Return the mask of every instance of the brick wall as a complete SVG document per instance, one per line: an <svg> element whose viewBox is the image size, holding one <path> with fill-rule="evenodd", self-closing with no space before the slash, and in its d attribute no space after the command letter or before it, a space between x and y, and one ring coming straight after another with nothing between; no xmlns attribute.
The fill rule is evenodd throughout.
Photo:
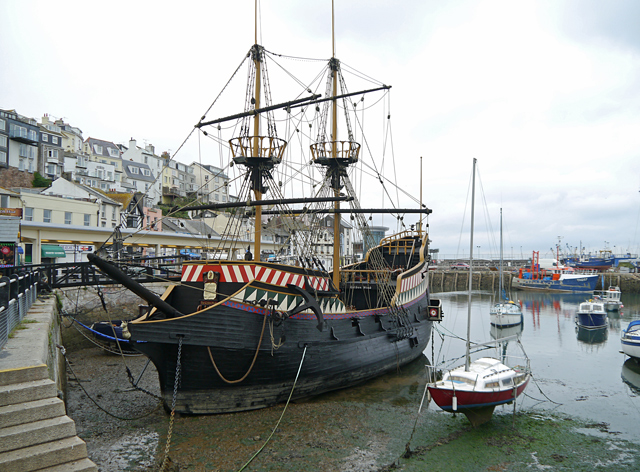
<svg viewBox="0 0 640 472"><path fill-rule="evenodd" d="M0 187L7 189L14 187L22 187L31 188L32 186L33 174L25 171L21 171L16 168L11 167L3 169L0 169Z"/></svg>

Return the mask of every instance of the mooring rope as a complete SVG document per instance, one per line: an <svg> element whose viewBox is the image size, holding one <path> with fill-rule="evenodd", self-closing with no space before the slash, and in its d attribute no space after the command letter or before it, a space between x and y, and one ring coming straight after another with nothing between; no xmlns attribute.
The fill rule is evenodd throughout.
<svg viewBox="0 0 640 472"><path fill-rule="evenodd" d="M161 404L161 398L158 403L153 409L146 413L142 415L136 417L128 418L119 416L110 412L97 403L86 390L73 370L69 361L66 355L66 349L60 345L56 345L60 351L65 360L67 366L69 370L74 377L80 387L87 397L95 406L106 414L112 417L120 420L129 421L138 420L148 416L157 410ZM148 393L156 398L160 398L148 392L144 391L144 393Z"/></svg>
<svg viewBox="0 0 640 472"><path fill-rule="evenodd" d="M233 384L241 382L247 377L252 370L255 364L259 351L262 341L265 330L267 315L265 314L264 316L262 329L259 341L257 345L255 353L251 364L247 372L239 379L231 381L227 379L222 375L217 366L214 360L209 346L207 346L208 353L213 366L217 373L224 382L229 384Z"/></svg>
<svg viewBox="0 0 640 472"><path fill-rule="evenodd" d="M269 442L276 431L280 423L283 418L291 399L296 386L297 382L305 357L307 346L305 345L304 349L300 363L293 385L286 403L281 415L278 421L274 427L271 433L264 443L260 448L238 471L239 472L243 471L262 451L266 446Z"/></svg>

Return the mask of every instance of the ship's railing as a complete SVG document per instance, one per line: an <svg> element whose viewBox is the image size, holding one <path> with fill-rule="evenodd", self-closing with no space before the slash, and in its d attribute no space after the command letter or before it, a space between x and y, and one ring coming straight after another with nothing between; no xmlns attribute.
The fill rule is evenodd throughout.
<svg viewBox="0 0 640 472"><path fill-rule="evenodd" d="M265 136L241 136L230 139L229 141L233 157L235 158L242 157L253 157L282 159L284 151L287 145L286 141L277 137Z"/></svg>
<svg viewBox="0 0 640 472"><path fill-rule="evenodd" d="M359 143L351 141L331 141L327 142L319 142L315 143L310 146L313 160L332 158L335 151L336 158L350 161L351 162L357 162L361 146Z"/></svg>
<svg viewBox="0 0 640 472"><path fill-rule="evenodd" d="M358 282L367 283L386 283L396 278L402 272L402 268L395 271L390 272L389 270L368 270L346 269L340 270L341 282L348 283Z"/></svg>
<svg viewBox="0 0 640 472"><path fill-rule="evenodd" d="M2 349L7 342L11 333L22 321L36 299L40 276L40 271L30 271L23 273L0 277L0 349Z"/></svg>

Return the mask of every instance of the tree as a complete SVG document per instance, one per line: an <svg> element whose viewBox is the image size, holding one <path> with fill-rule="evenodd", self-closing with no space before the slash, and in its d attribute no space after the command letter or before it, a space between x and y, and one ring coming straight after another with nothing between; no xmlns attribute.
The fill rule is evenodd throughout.
<svg viewBox="0 0 640 472"><path fill-rule="evenodd" d="M35 188L47 188L51 185L52 181L51 179L47 179L43 177L40 173L36 172L35 171L34 176L34 177L32 181L32 186Z"/></svg>

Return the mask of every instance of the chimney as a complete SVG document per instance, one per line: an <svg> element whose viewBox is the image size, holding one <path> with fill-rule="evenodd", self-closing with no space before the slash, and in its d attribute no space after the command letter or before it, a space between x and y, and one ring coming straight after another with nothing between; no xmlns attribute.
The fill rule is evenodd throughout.
<svg viewBox="0 0 640 472"><path fill-rule="evenodd" d="M135 150L136 148L136 140L134 138L130 138L129 145L129 149Z"/></svg>
<svg viewBox="0 0 640 472"><path fill-rule="evenodd" d="M155 149L153 145L152 144L148 144L145 146L145 150L155 155Z"/></svg>

